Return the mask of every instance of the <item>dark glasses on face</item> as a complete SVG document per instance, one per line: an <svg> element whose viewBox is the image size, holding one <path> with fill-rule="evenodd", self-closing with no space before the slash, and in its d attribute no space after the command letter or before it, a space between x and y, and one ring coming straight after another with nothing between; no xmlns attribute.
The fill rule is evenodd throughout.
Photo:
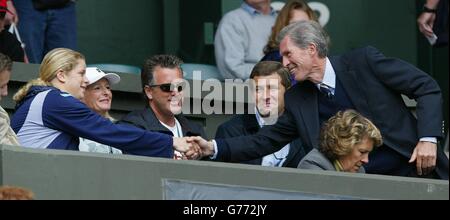
<svg viewBox="0 0 450 220"><path fill-rule="evenodd" d="M169 92L176 91L181 92L183 89L185 85L185 83L183 82L175 84L169 83L162 84L156 85L149 85L149 87L158 87L164 92Z"/></svg>

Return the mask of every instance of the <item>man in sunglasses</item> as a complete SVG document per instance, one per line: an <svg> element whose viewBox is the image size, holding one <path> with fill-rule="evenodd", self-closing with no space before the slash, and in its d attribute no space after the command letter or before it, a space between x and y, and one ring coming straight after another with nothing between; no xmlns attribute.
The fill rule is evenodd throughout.
<svg viewBox="0 0 450 220"><path fill-rule="evenodd" d="M181 68L182 60L177 57L170 55L155 55L145 61L142 69L141 78L141 82L143 90L143 94L146 100L146 108L134 111L125 116L119 123L130 124L143 129L150 131L172 134L175 137L201 136L205 139L206 135L202 127L190 121L181 115L183 100L183 90L185 85ZM175 152L174 159L183 159L183 155L179 152Z"/></svg>

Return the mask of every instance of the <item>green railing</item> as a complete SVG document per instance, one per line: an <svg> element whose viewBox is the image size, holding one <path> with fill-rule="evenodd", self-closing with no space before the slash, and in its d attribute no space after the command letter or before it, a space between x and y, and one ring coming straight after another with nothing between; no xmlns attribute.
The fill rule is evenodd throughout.
<svg viewBox="0 0 450 220"><path fill-rule="evenodd" d="M86 153L71 151L31 149L0 145L0 185L11 185L24 187L33 191L37 199L220 199L270 200L275 199L425 199L449 200L449 181L360 174L305 170L289 168L272 168L248 165L203 161L178 161L167 159L119 155L113 155Z"/></svg>

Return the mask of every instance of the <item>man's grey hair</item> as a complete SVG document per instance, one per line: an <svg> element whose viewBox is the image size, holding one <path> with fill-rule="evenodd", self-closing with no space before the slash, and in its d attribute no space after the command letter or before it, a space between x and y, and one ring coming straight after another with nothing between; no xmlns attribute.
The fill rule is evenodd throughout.
<svg viewBox="0 0 450 220"><path fill-rule="evenodd" d="M325 58L328 54L328 47L329 39L328 35L325 31L320 25L320 24L314 21L300 21L289 25L282 29L277 38L278 45L287 35L296 46L302 49L306 49L310 44L314 44L316 47L320 58Z"/></svg>

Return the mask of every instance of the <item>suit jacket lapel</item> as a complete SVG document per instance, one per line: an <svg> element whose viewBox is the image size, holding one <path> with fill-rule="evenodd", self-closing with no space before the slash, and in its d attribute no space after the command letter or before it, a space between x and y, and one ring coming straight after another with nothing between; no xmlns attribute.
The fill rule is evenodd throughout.
<svg viewBox="0 0 450 220"><path fill-rule="evenodd" d="M243 116L243 121L246 131L247 129L248 134L253 134L257 133L260 128L260 127L256 118L256 115L252 114L246 114L244 115Z"/></svg>
<svg viewBox="0 0 450 220"><path fill-rule="evenodd" d="M314 84L308 81L302 83L302 86L299 87L299 94L301 101L299 104L301 112L304 122L304 127L305 125L308 132L309 140L309 143L305 143L313 147L318 147L318 141L320 131L319 124L320 124L319 120L318 99L317 94L318 96L317 90Z"/></svg>
<svg viewBox="0 0 450 220"><path fill-rule="evenodd" d="M147 107L143 114L144 121L146 122L146 130L153 131L161 133L165 133L171 135L173 135L172 132L162 125L156 117L153 111L150 107Z"/></svg>
<svg viewBox="0 0 450 220"><path fill-rule="evenodd" d="M202 134L199 134L193 131L193 130L189 124L189 120L182 115L176 115L175 118L177 119L181 126L183 135L184 137L191 136L199 136Z"/></svg>
<svg viewBox="0 0 450 220"><path fill-rule="evenodd" d="M369 109L368 106L364 91L361 87L361 82L358 82L356 72L352 70L342 61L341 57L337 56L339 57L335 57L329 58L335 71L337 78L344 88L345 92L347 93L349 98L357 111L364 115L369 116L366 110Z"/></svg>

